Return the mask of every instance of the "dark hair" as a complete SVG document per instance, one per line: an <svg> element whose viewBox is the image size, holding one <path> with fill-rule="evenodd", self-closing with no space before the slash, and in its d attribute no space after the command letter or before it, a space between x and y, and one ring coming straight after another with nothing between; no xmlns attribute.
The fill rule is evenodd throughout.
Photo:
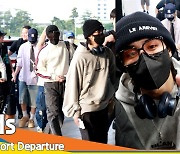
<svg viewBox="0 0 180 154"><path fill-rule="evenodd" d="M110 14L110 18L116 18L116 9L113 9Z"/></svg>
<svg viewBox="0 0 180 154"><path fill-rule="evenodd" d="M46 32L47 37L49 37L50 34L54 32L59 32L60 34L58 27L55 25L49 25L48 27L47 25Z"/></svg>
<svg viewBox="0 0 180 154"><path fill-rule="evenodd" d="M32 28L30 27L32 26L27 25L23 26L23 28L28 29L28 30Z"/></svg>

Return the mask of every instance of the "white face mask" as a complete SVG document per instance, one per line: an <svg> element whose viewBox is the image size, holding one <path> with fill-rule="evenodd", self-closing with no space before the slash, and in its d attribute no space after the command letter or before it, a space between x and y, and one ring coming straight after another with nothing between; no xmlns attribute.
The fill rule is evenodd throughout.
<svg viewBox="0 0 180 154"><path fill-rule="evenodd" d="M69 43L73 44L74 43L74 39L68 39Z"/></svg>

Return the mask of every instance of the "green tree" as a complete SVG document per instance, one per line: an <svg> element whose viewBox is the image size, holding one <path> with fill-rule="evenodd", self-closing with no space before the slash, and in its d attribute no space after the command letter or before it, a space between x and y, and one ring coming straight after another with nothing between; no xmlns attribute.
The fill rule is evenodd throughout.
<svg viewBox="0 0 180 154"><path fill-rule="evenodd" d="M84 22L85 21L91 18L92 13L88 10L86 10L82 16L81 18L83 24Z"/></svg>
<svg viewBox="0 0 180 154"><path fill-rule="evenodd" d="M107 30L112 30L113 28L113 24L111 23L105 23L107 24L103 24L104 28Z"/></svg>
<svg viewBox="0 0 180 154"><path fill-rule="evenodd" d="M71 30L72 31L74 31L76 36L76 17L77 19L79 15L78 16L77 8L76 7L72 9L72 15L70 16L72 24L70 25L72 25Z"/></svg>
<svg viewBox="0 0 180 154"><path fill-rule="evenodd" d="M3 16L4 22L4 29L7 33L7 35L10 35L11 31L10 33L11 23L12 18L13 18L11 13L10 10L5 12L4 13L4 18Z"/></svg>
<svg viewBox="0 0 180 154"><path fill-rule="evenodd" d="M0 11L0 29L2 30L3 29L4 19L4 15L2 11Z"/></svg>
<svg viewBox="0 0 180 154"><path fill-rule="evenodd" d="M56 25L61 31L64 31L66 28L66 22L63 20L58 19L60 18L55 17L54 16L52 21L51 19L52 24Z"/></svg>
<svg viewBox="0 0 180 154"><path fill-rule="evenodd" d="M28 25L32 27L37 29L39 33L40 34L41 34L44 28L45 27L38 26L37 24L33 23L33 19L30 18L30 14L28 12L21 10L16 10L16 13L14 17L12 15L10 11L10 10L4 12L0 11L0 30L5 31L3 32L7 32L7 35L11 36L15 36L19 37L21 30L24 25Z"/></svg>
<svg viewBox="0 0 180 154"><path fill-rule="evenodd" d="M21 28L25 25L32 25L33 23L33 19L30 18L30 14L26 11L21 10L17 10L15 17L13 17L11 21L10 28L11 35L18 36L19 36Z"/></svg>
<svg viewBox="0 0 180 154"><path fill-rule="evenodd" d="M76 6L75 8L72 9L72 15L70 15L70 18L73 19L77 18L79 16L77 10Z"/></svg>
<svg viewBox="0 0 180 154"><path fill-rule="evenodd" d="M51 21L52 24L56 25L56 24L60 19L56 17L53 17L53 19Z"/></svg>
<svg viewBox="0 0 180 154"><path fill-rule="evenodd" d="M76 35L83 34L83 32L82 28L77 28L76 33L78 34Z"/></svg>
<svg viewBox="0 0 180 154"><path fill-rule="evenodd" d="M74 23L72 19L66 21L66 26L65 26L67 31L74 31L75 24Z"/></svg>

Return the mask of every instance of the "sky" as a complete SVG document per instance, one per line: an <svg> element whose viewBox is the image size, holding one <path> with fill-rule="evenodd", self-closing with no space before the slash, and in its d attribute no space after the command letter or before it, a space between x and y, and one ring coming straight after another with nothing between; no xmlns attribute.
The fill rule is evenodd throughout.
<svg viewBox="0 0 180 154"><path fill-rule="evenodd" d="M89 10L93 13L96 8L94 5L97 0L49 0L51 1L45 0L1 0L0 8L1 10L5 10L10 9L12 12L13 13L14 8L19 9L26 11L30 14L31 14L30 18L34 19L34 22L42 23L46 23L53 19L54 15L55 16L63 20L67 20L71 14L71 10L75 7L76 7L80 17L85 11L85 10ZM107 0L110 1L109 5L108 5L111 9L112 10L115 6L115 0Z"/></svg>
<svg viewBox="0 0 180 154"><path fill-rule="evenodd" d="M71 10L75 7L76 7L80 17L86 10L90 10L93 14L94 11L95 13L97 8L95 7L96 3L99 0L49 0L51 1L45 0L1 0L0 7L0 11L2 10L6 10L6 11L10 9L13 13L15 13L14 9L20 9L26 11L30 14L31 14L30 17L35 20L33 21L36 23L48 23L53 19L54 15L62 20L68 20L68 19L71 14ZM123 9L125 10L126 14L126 15L131 13L135 11L142 11L142 9L140 3L141 0L122 0L123 4ZM151 15L155 16L155 8L156 4L161 0L150 0L150 11L149 11ZM108 10L111 10L115 7L115 0L107 0L108 2L108 6L110 9ZM111 12L110 11L107 13L109 14Z"/></svg>

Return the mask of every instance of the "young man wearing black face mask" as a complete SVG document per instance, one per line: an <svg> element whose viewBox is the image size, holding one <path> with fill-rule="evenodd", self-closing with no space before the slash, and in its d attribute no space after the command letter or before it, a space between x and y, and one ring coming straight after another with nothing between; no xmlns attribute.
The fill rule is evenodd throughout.
<svg viewBox="0 0 180 154"><path fill-rule="evenodd" d="M169 3L165 6L164 10L165 14L165 18L167 18L163 20L162 23L171 34L175 42L177 50L178 50L177 59L180 60L180 52L179 54L180 50L180 20L177 16L176 6L174 4L170 3Z"/></svg>
<svg viewBox="0 0 180 154"><path fill-rule="evenodd" d="M120 79L119 88L116 93L116 97L120 102L115 105L116 114L115 112L116 122L116 145L124 146L133 148L150 150L161 149L180 149L179 134L180 136L179 119L180 110L179 95L179 88L176 82L176 77L180 70L180 63L172 56L176 51L176 47L170 34L158 19L141 12L136 12L121 19L117 22L116 29L117 34L116 51L119 55L120 67L124 69L124 73ZM124 108L127 113L127 116L123 111Z"/></svg>
<svg viewBox="0 0 180 154"><path fill-rule="evenodd" d="M45 132L51 133L55 135L62 135L61 128L63 123L64 117L64 115L62 111L63 98L65 85L65 76L68 70L69 66L69 53L64 42L59 40L60 32L57 26L53 25L49 25L46 29L46 36L48 37L49 41L47 42L47 46L44 47L40 52L38 60L37 69L37 75L41 78L43 78L45 95L45 99L47 111L47 116L48 124L46 128L45 127Z"/></svg>
<svg viewBox="0 0 180 154"><path fill-rule="evenodd" d="M69 70L67 76L67 81L65 91L63 106L63 110L64 114L68 117L73 117L76 125L79 126L81 134L83 140L87 140L96 142L107 143L107 134L109 125L108 120L108 105L113 101L115 90L114 86L115 82L115 71L116 71L114 55L110 49L102 45L104 41L105 37L103 33L104 26L97 20L90 19L86 20L83 26L83 32L86 42L81 42L78 46L75 54L71 62Z"/></svg>
<svg viewBox="0 0 180 154"><path fill-rule="evenodd" d="M38 35L38 31L34 28L32 28L28 30L28 42L22 44L19 49L17 57L17 64L15 72L13 77L12 79L15 83L18 74L19 72L19 102L20 102L23 114L23 117L20 119L19 123L19 127L25 127L27 122L29 127L31 128L35 126L34 121L35 112L36 106L37 84L37 77L35 71L34 64L38 54L38 49L36 45L37 43ZM30 116L30 118L27 112L27 105L28 101L30 103L29 106L31 107ZM30 96L30 100L29 98Z"/></svg>

